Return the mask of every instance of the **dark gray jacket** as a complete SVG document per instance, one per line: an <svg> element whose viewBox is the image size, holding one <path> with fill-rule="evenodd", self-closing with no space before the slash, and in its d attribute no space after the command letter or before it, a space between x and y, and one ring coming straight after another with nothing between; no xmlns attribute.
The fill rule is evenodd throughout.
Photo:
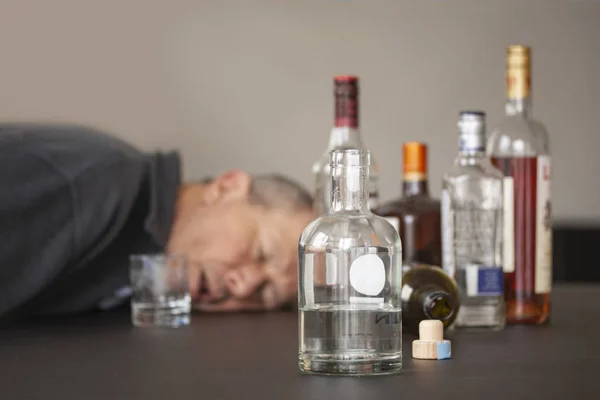
<svg viewBox="0 0 600 400"><path fill-rule="evenodd" d="M91 310L128 283L128 256L133 253L161 251L167 240L172 222L177 191L180 181L179 156L175 153L144 154L126 143L106 134L81 126L0 124L0 318L8 315L65 313Z"/></svg>

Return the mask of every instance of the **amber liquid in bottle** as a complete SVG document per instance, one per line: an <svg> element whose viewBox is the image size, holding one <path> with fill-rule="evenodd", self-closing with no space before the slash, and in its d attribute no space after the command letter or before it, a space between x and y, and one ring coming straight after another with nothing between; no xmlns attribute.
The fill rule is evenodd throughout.
<svg viewBox="0 0 600 400"><path fill-rule="evenodd" d="M506 65L507 98L506 115L492 131L488 143L488 152L493 162L504 174L503 268L505 279L506 322L510 324L542 324L548 321L550 313L550 297L552 282L552 224L551 201L551 163L549 137L544 125L531 117L531 48L523 45L512 45L507 48Z"/></svg>
<svg viewBox="0 0 600 400"><path fill-rule="evenodd" d="M494 165L504 172L505 176L513 178L514 201L513 205L514 221L514 271L504 273L504 284L507 318L507 323L524 323L539 324L544 323L549 317L550 293L542 293L536 294L536 245L537 213L551 210L538 209L537 203L538 161L537 157L515 157L513 158L492 158Z"/></svg>
<svg viewBox="0 0 600 400"><path fill-rule="evenodd" d="M401 238L403 249L403 266L408 266L421 263L438 266L442 265L441 238L441 209L439 201L429 196L427 174L427 144L416 142L408 142L403 145L404 161L403 194L401 198L382 205L375 213L386 218L398 229Z"/></svg>

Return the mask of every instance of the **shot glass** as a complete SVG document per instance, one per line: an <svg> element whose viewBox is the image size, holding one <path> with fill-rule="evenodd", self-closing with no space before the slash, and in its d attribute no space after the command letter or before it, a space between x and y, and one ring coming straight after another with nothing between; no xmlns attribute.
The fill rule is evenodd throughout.
<svg viewBox="0 0 600 400"><path fill-rule="evenodd" d="M190 324L191 298L189 288L188 266L186 258L178 255L157 254L130 255L130 283L133 291L131 301L131 318L134 326L145 327L157 326L166 327L178 327Z"/></svg>

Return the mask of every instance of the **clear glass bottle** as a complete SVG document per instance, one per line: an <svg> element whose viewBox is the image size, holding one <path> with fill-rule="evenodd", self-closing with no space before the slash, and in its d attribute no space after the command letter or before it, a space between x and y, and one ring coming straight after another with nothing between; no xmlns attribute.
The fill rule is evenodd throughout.
<svg viewBox="0 0 600 400"><path fill-rule="evenodd" d="M331 175L329 161L329 155L332 150L354 149L366 149L362 141L359 126L359 77L351 76L334 76L334 89L335 113L334 126L331 131L328 147L319 159L313 164L312 171L315 178L315 185L314 208L319 216L327 213L331 204ZM379 166L371 155L371 162L368 186L368 209L373 210L379 206L379 190L378 186Z"/></svg>
<svg viewBox="0 0 600 400"><path fill-rule="evenodd" d="M369 174L370 153L366 150L332 150L331 157L332 203L328 213L316 219L306 227L299 241L299 367L302 372L328 374L351 375L389 374L398 372L402 365L402 342L401 301L400 296L402 279L401 262L401 243L397 230L385 219L375 215L369 210L367 186Z"/></svg>
<svg viewBox="0 0 600 400"><path fill-rule="evenodd" d="M487 330L499 330L505 326L505 312L503 292L503 278L502 261L503 175L501 171L494 167L485 152L485 113L475 111L460 112L459 124L459 153L452 168L443 177L442 204L443 269L458 282L461 306L454 327Z"/></svg>
<svg viewBox="0 0 600 400"><path fill-rule="evenodd" d="M388 202L377 209L375 213L388 219L399 231L403 247L403 263L405 270L409 268L411 264L419 263L440 266L442 262L441 257L440 202L429 195L427 168L427 145L419 142L408 142L403 144L403 168L402 197Z"/></svg>
<svg viewBox="0 0 600 400"><path fill-rule="evenodd" d="M507 92L506 117L493 129L489 139L487 151L493 162L504 174L504 268L507 323L522 323L541 324L548 320L550 313L550 297L552 281L552 244L551 181L551 171L549 141L547 131L542 123L531 118L531 73L531 51L528 46L514 45L507 48Z"/></svg>
<svg viewBox="0 0 600 400"><path fill-rule="evenodd" d="M460 296L455 281L438 266L422 264L414 264L403 276L403 283L401 295L402 299L403 332L419 335L419 323L424 320L433 319L440 320L446 329L453 323L460 309Z"/></svg>

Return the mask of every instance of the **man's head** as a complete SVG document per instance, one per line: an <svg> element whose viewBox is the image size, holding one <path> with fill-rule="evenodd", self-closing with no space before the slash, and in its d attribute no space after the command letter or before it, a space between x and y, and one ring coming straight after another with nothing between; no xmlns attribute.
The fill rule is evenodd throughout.
<svg viewBox="0 0 600 400"><path fill-rule="evenodd" d="M252 177L243 171L231 171L205 183L184 185L180 191L173 228L167 247L168 252L187 255L190 265L190 285L195 308L207 311L227 311L272 309L295 301L297 290L297 246L299 237L304 227L314 218L311 195L296 183L280 175L263 175Z"/></svg>

